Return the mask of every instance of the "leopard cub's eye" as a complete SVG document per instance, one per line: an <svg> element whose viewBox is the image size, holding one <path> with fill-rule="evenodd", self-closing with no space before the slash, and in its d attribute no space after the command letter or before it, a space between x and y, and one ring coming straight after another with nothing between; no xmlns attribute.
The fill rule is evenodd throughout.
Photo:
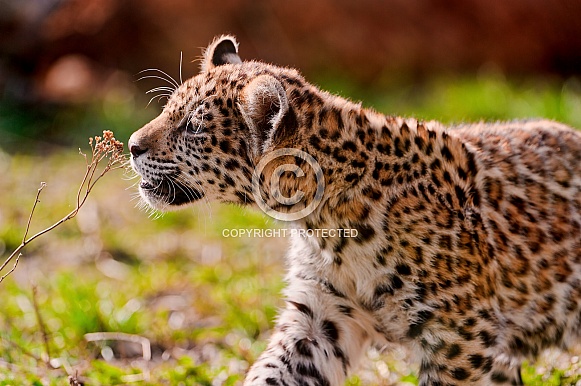
<svg viewBox="0 0 581 386"><path fill-rule="evenodd" d="M181 131L185 131L189 133L195 133L197 130L197 126L190 117L186 117L183 122L179 127L179 128Z"/></svg>
<svg viewBox="0 0 581 386"><path fill-rule="evenodd" d="M204 105L200 105L186 117L184 122L183 122L182 126L187 132L195 134L200 132L203 128L203 121Z"/></svg>
<svg viewBox="0 0 581 386"><path fill-rule="evenodd" d="M195 128L193 123L191 119L187 119L185 123L185 130L191 133L195 133L196 132L196 128Z"/></svg>

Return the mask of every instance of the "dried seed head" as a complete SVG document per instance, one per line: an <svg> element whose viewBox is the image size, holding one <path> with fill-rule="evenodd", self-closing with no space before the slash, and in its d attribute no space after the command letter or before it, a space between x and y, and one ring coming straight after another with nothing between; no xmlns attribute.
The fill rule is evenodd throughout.
<svg viewBox="0 0 581 386"><path fill-rule="evenodd" d="M123 153L124 148L123 143L117 140L114 136L113 132L109 130L104 130L102 138L101 136L97 136L89 138L89 143L92 149L92 162L97 161L107 156L110 158L109 164L111 165L125 160Z"/></svg>

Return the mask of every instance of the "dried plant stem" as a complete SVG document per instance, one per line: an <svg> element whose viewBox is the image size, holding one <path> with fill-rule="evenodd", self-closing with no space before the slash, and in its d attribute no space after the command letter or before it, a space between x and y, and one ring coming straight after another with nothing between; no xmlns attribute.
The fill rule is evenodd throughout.
<svg viewBox="0 0 581 386"><path fill-rule="evenodd" d="M123 144L115 139L111 131L103 131L103 137L98 136L88 139L92 150L90 161L87 155L79 150L81 155L85 158L87 168L76 195L76 207L64 217L50 226L28 238L27 239L32 219L42 191L46 186L46 182L42 182L37 192L35 200L26 225L26 229L21 243L5 260L0 267L0 272L16 257L14 265L7 273L0 277L0 283L15 270L21 256L22 249L28 244L37 238L51 231L63 223L75 217L82 206L83 206L96 183L109 171L122 168L125 159L123 153ZM107 157L107 163L103 169L97 174L99 163Z"/></svg>
<svg viewBox="0 0 581 386"><path fill-rule="evenodd" d="M0 277L0 283L9 275L15 270L20 260L20 258L22 255L23 254L19 253L15 260L13 267L5 274ZM12 254L11 257L10 255L2 266L3 269L7 263L8 265L8 263L13 256ZM1 268L0 270L1 272Z"/></svg>
<svg viewBox="0 0 581 386"><path fill-rule="evenodd" d="M12 268L7 273L0 277L0 283L9 275L15 270L22 255L20 252L29 242L41 235L38 234L27 240L28 235L33 215L37 205L40 201L39 198L42 191L46 186L46 182L42 182L37 192L35 200L28 219L25 232L21 243L4 262L0 267L0 272L4 269L9 262L18 254L18 255Z"/></svg>
<svg viewBox="0 0 581 386"><path fill-rule="evenodd" d="M33 285L32 291L32 295L33 305L39 327L41 331L45 348L46 358L42 358L45 363L50 363L51 354L49 342L49 338L45 324L39 309L37 298L37 287Z"/></svg>

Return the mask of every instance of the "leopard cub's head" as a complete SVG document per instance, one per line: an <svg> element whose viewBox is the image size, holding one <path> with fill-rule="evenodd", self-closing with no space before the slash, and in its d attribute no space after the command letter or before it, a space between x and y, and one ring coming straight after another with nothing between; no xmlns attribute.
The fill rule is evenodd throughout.
<svg viewBox="0 0 581 386"><path fill-rule="evenodd" d="M205 51L201 73L186 81L174 91L160 115L132 135L128 143L131 154L131 163L134 169L141 177L139 188L142 198L152 207L159 210L169 210L203 199L242 203L252 202L252 173L257 162L265 152L292 140L297 123L286 92L290 84L301 78L296 71L277 67L255 61L242 62L238 54L238 44L233 37L223 36L213 41Z"/></svg>

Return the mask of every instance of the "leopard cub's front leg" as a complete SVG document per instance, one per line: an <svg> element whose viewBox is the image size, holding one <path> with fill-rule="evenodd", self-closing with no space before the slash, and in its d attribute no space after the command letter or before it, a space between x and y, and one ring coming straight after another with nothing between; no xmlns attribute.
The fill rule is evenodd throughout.
<svg viewBox="0 0 581 386"><path fill-rule="evenodd" d="M370 340L369 336L363 327L353 317L356 311L347 304L341 304L336 297L321 290L317 283L304 282L300 283L292 283L286 291L287 299L287 307L280 315L268 347L252 367L246 377L244 385L342 385L350 369L358 363Z"/></svg>

